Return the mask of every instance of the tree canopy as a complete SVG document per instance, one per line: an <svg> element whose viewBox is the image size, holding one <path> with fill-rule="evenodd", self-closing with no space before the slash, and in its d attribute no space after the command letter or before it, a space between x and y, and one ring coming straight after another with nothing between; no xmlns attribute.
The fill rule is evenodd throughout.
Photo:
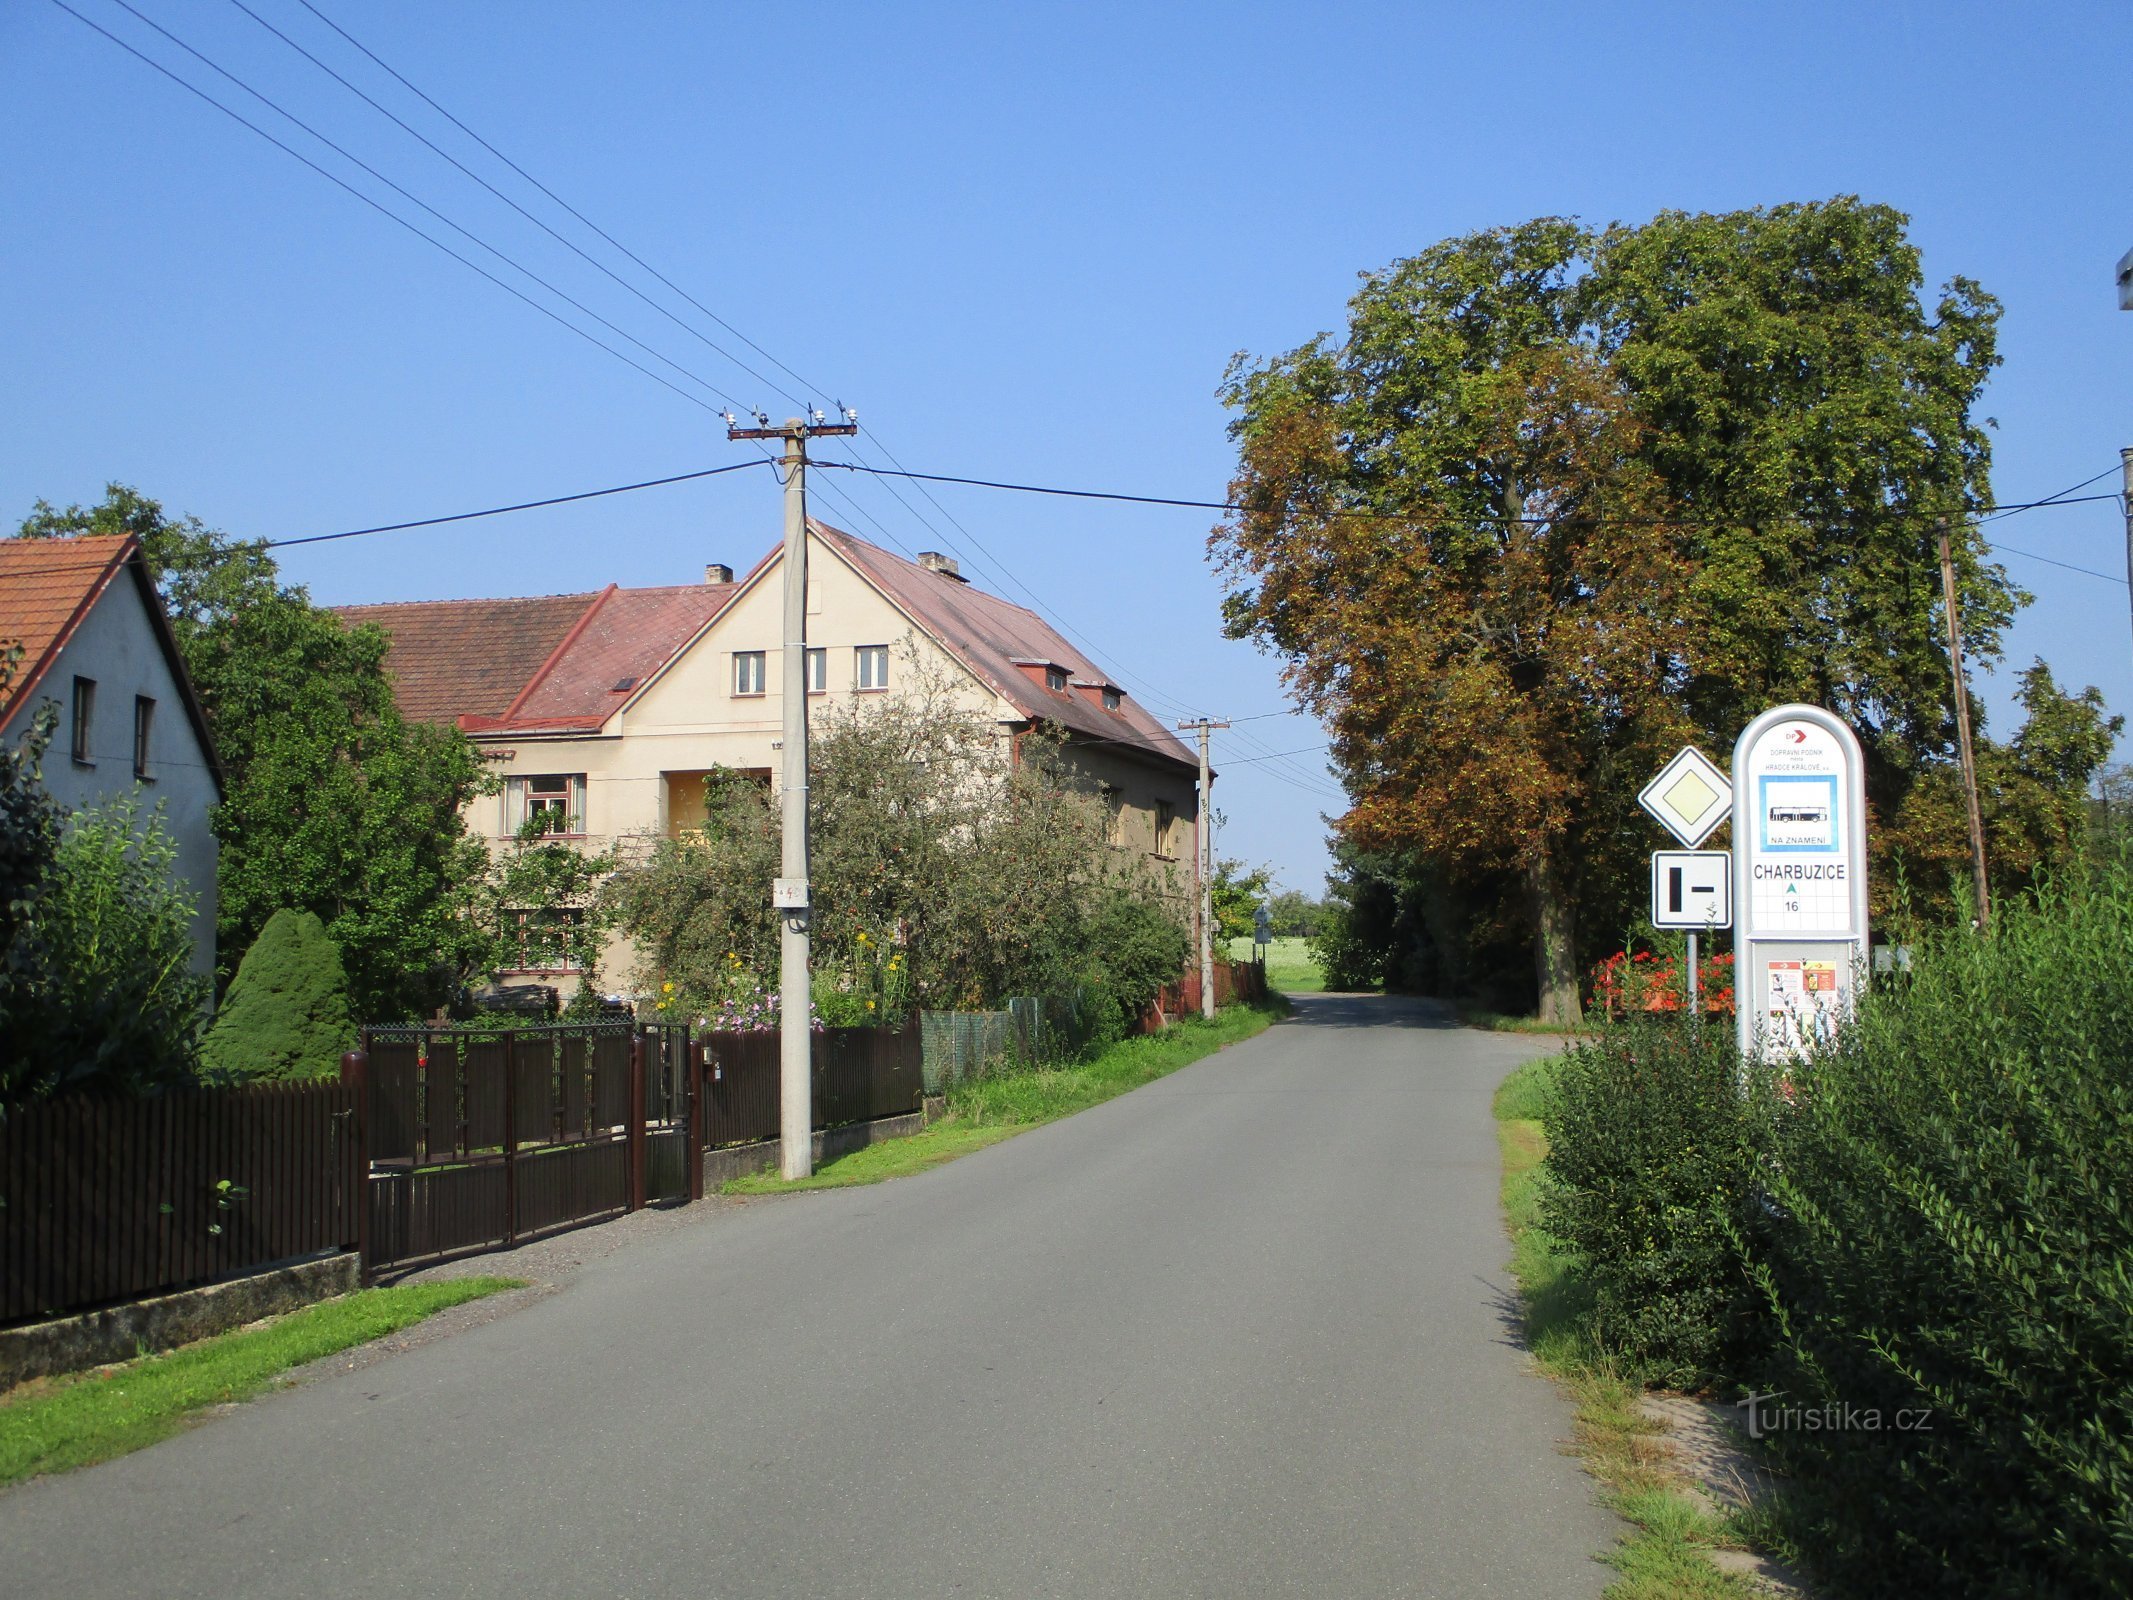
<svg viewBox="0 0 2133 1600"><path fill-rule="evenodd" d="M136 534L171 615L174 634L204 710L228 784L213 824L219 843L218 947L225 982L274 912L286 908L313 911L341 950L355 1007L364 1020L396 1019L440 1004L459 974L480 959L483 935L460 912L487 867L486 851L464 831L463 808L487 781L476 752L457 730L407 722L397 710L383 663L389 641L375 626L348 628L297 585L285 585L263 545L229 538L192 517L173 518L155 501L115 482L97 506L58 509L41 500L19 530L25 538L113 532Z"/></svg>
<svg viewBox="0 0 2133 1600"><path fill-rule="evenodd" d="M1827 705L1852 722L1867 749L1877 851L1941 863L1936 809L1953 760L1952 673L1942 631L1935 523L1951 522L1963 633L1977 660L1992 661L2022 595L1987 558L1973 519L1990 501L1988 440L1974 407L1996 359L1997 303L1974 282L1956 277L1927 305L1920 259L1898 211L1846 198L1709 216L1674 213L1598 231L1554 217L1447 240L1363 278L1345 329L1259 363L1240 355L1222 385L1239 454L1234 515L1212 536L1231 631L1279 653L1296 696L1327 722L1351 803L1339 833L1378 872L1404 873L1429 911L1395 919L1417 943L1408 965L1460 972L1453 943L1484 947L1515 924L1533 951L1528 997L1553 1017L1575 1015L1579 971L1637 921L1649 838L1633 795L1680 742L1723 752L1753 713L1789 699ZM2109 742L2098 699L2060 694L2045 673L2025 693L2039 728L2028 768L2011 748L1990 760L2025 839L2050 833L2029 785L2080 785Z"/></svg>

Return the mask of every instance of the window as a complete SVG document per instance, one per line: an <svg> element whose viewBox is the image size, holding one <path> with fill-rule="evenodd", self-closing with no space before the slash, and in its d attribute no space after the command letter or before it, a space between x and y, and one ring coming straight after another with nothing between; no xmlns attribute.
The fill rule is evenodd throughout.
<svg viewBox="0 0 2133 1600"><path fill-rule="evenodd" d="M814 694L826 692L827 682L826 648L811 648L807 651L806 664L807 693Z"/></svg>
<svg viewBox="0 0 2133 1600"><path fill-rule="evenodd" d="M151 780L151 739L156 702L152 697L135 696L133 772L136 779Z"/></svg>
<svg viewBox="0 0 2133 1600"><path fill-rule="evenodd" d="M1155 806L1155 839L1154 854L1167 857L1173 853L1170 847L1174 816L1174 807L1170 802L1158 800Z"/></svg>
<svg viewBox="0 0 2133 1600"><path fill-rule="evenodd" d="M1048 689L1056 693L1064 693L1068 688L1069 676L1064 668L1054 665L1048 665L1045 670L1045 684Z"/></svg>
<svg viewBox="0 0 2133 1600"><path fill-rule="evenodd" d="M1105 686L1102 691L1102 705L1108 711L1119 711L1122 697L1119 690L1110 686Z"/></svg>
<svg viewBox="0 0 2133 1600"><path fill-rule="evenodd" d="M881 690L888 686L889 664L889 647L885 645L858 647L855 651L855 684L859 690Z"/></svg>
<svg viewBox="0 0 2133 1600"><path fill-rule="evenodd" d="M582 969L576 948L585 913L578 908L550 908L533 910L514 910L504 912L506 948L509 952L504 970L519 972L574 972Z"/></svg>
<svg viewBox="0 0 2133 1600"><path fill-rule="evenodd" d="M1106 836L1108 844L1117 845L1123 843L1124 805L1122 792L1115 786L1105 783L1100 785L1100 796L1106 815Z"/></svg>
<svg viewBox="0 0 2133 1600"><path fill-rule="evenodd" d="M76 676L73 681L71 740L72 759L83 764L93 764L91 749L92 728L97 686L95 680Z"/></svg>
<svg viewBox="0 0 2133 1600"><path fill-rule="evenodd" d="M734 652L734 695L739 696L759 696L765 694L765 652L761 651Z"/></svg>
<svg viewBox="0 0 2133 1600"><path fill-rule="evenodd" d="M530 821L537 820L541 833L581 834L586 831L586 779L584 774L513 777L506 779L506 831L514 836Z"/></svg>

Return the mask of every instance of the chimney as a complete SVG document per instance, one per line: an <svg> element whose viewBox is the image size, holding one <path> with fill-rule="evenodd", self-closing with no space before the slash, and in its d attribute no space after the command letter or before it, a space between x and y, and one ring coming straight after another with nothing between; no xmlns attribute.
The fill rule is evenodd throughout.
<svg viewBox="0 0 2133 1600"><path fill-rule="evenodd" d="M704 582L708 585L719 585L733 583L733 569L727 564L712 563L705 566L704 573Z"/></svg>
<svg viewBox="0 0 2133 1600"><path fill-rule="evenodd" d="M921 568L956 582L967 584L968 580L960 576L958 561L937 551L921 551L916 558Z"/></svg>

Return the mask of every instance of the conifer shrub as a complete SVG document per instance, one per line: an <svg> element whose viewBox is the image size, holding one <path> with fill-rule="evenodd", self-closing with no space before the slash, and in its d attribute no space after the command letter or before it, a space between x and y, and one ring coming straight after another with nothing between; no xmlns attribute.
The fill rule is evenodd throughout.
<svg viewBox="0 0 2133 1600"><path fill-rule="evenodd" d="M356 1027L339 952L320 919L312 912L283 909L271 916L241 962L201 1050L207 1075L222 1081L288 1080L332 1075L341 1055L355 1045Z"/></svg>
<svg viewBox="0 0 2133 1600"><path fill-rule="evenodd" d="M1795 1543L1848 1594L1897 1596L2120 1596L2133 1581L2133 881L2121 867L1998 907L1987 935L1957 930L1921 941L1908 982L1872 998L1834 1044L1800 1069L1763 1079L1760 1181L1768 1219L1754 1261L1777 1333L1768 1363L1740 1374L1743 1384L1768 1395L1766 1445L1794 1478Z"/></svg>

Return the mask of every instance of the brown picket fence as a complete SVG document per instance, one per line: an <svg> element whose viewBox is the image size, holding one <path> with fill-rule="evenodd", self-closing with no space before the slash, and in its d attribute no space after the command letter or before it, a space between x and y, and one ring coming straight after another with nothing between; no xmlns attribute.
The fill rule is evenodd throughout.
<svg viewBox="0 0 2133 1600"><path fill-rule="evenodd" d="M0 1114L0 1326L228 1278L259 1266L352 1245L356 1240L354 1094L330 1081L223 1088L193 1088L144 1097L81 1095L30 1103Z"/></svg>

